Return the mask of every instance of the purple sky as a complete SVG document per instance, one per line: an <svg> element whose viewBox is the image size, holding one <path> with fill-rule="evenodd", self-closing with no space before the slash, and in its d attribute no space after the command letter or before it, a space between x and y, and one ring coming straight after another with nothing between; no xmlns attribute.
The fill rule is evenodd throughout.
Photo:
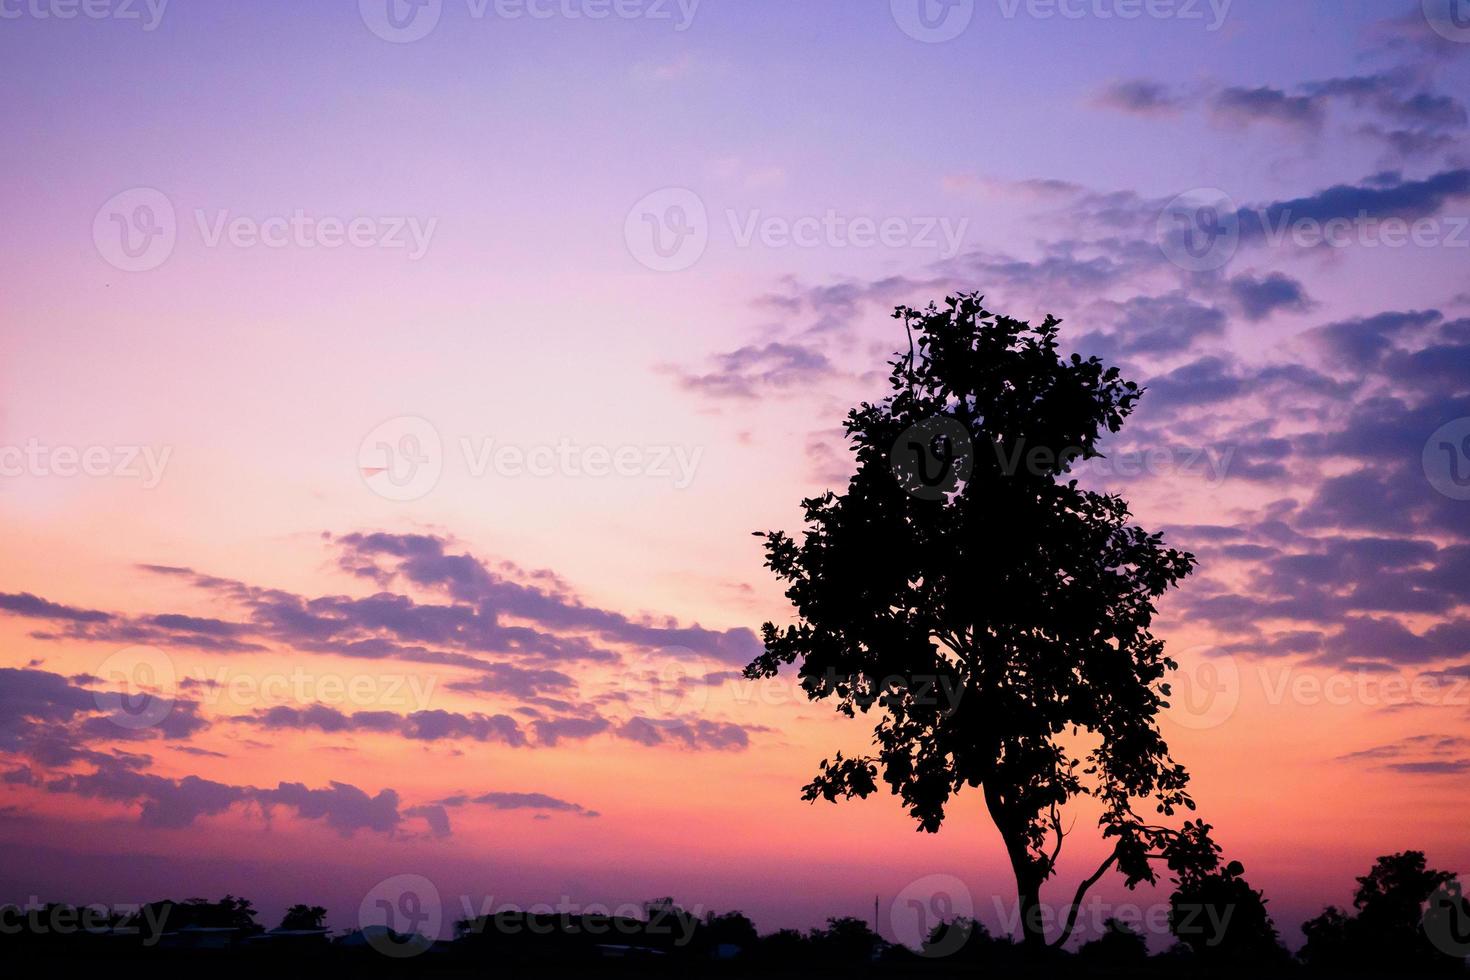
<svg viewBox="0 0 1470 980"><path fill-rule="evenodd" d="M1470 740L1470 152L1466 145L1470 36L1437 2L1187 0L893 0L505 0L133 3L0 0L0 72L6 97L7 218L0 228L0 508L8 540L0 556L0 837L20 855L0 869L0 899L127 901L233 889L268 909L317 900L347 929L376 883L404 873L432 879L452 916L466 895L614 903L670 894L707 908L743 907L766 929L865 912L932 874L958 875L985 919L1008 888L1000 848L977 808L921 839L890 800L812 809L797 798L818 759L865 736L779 681L757 690L732 678L758 645L752 630L791 615L749 531L797 525L800 499L846 479L840 422L850 404L884 394L885 358L901 341L888 312L970 289L1013 317L1062 316L1066 343L1117 362L1150 391L1089 481L1127 494L1140 521L1201 556L1201 569L1163 609L1186 693L1167 732L1219 837L1266 890L1286 936L1384 852L1420 846L1438 867L1470 866L1463 828ZM117 727L104 693L142 664L165 690L165 718ZM322 682L364 683L359 698Z"/></svg>

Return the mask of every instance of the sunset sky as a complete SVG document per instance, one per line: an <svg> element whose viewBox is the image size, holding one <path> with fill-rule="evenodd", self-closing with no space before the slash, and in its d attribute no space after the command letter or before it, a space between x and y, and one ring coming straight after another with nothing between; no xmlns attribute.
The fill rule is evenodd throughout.
<svg viewBox="0 0 1470 980"><path fill-rule="evenodd" d="M1470 30L1432 0L977 1L920 11L930 0L360 0L268 2L94 0L69 19L65 0L0 0L7 187L0 262L0 901L124 902L244 893L273 926L288 903L321 903L344 930L379 884L406 874L433 882L446 923L487 903L613 905L671 895L688 907L745 910L764 931L881 909L934 875L957 876L981 919L1000 923L1015 886L978 794L961 795L939 835L918 834L892 797L813 807L799 791L833 750L862 750L873 725L806 702L789 680L743 681L761 623L792 618L753 530L799 528L801 498L846 484L846 410L886 392L887 358L905 341L891 310L974 289L999 313L1061 317L1067 346L1110 359L1149 390L1085 481L1128 496L1138 522L1199 556L1200 570L1163 603L1160 630L1183 669L1164 731L1218 840L1265 894L1289 945L1302 919L1347 897L1376 855L1418 847L1437 868L1470 869L1470 144L1466 144ZM1060 904L1103 853L1084 807L1050 898ZM1108 882L1097 902L1147 907L1168 895Z"/></svg>

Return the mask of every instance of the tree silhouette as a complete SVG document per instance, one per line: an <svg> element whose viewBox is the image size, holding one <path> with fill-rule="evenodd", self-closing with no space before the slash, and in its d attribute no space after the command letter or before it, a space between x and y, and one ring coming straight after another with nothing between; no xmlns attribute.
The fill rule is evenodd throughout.
<svg viewBox="0 0 1470 980"><path fill-rule="evenodd" d="M435 944L437 965L427 963L429 976L469 976L492 972L550 977L599 975L652 977L828 975L838 968L862 977L1034 976L1163 977L1289 976L1294 965L1281 949L1259 895L1246 885L1238 862L1182 874L1169 923L1182 941L1160 956L1148 957L1146 943L1136 928L1114 918L1074 955L1052 949L1044 974L1022 958L1022 946L964 915L938 921L916 951L887 943L862 919L841 916L805 933L790 928L762 935L742 912L709 912L698 921L667 897L647 904L649 918L525 911L512 908L456 923L454 943ZM261 935L249 901L228 896L218 903L198 899L154 902L129 914L100 905L44 904L0 905L0 953L10 962L38 962L76 972L107 964L126 964L153 977L296 970L307 964L369 976L401 975L397 961L382 961L372 939L389 938L402 947L409 934L355 931L330 944L321 936ZM1333 908L1304 926L1310 941L1304 957L1315 970L1303 976L1463 976L1470 949L1470 906L1449 874L1428 868L1420 852L1383 856L1359 883L1352 913ZM1193 930L1180 924L1185 898L1216 904L1223 931ZM323 910L300 904L289 909L281 927L291 930ZM233 933L199 945L180 933L199 929ZM1196 824L1183 836L1217 854L1207 840L1208 827ZM738 961L712 970L711 959L733 958ZM1428 909L1420 926L1414 924L1427 895ZM619 969L607 960L622 960L635 969Z"/></svg>
<svg viewBox="0 0 1470 980"><path fill-rule="evenodd" d="M959 916L952 920L942 920L930 931L921 948L921 955L933 958L955 957L967 965L990 967L1009 965L1014 956L1014 944L1010 937L993 937L983 923L968 916Z"/></svg>
<svg viewBox="0 0 1470 980"><path fill-rule="evenodd" d="M182 902L164 901L145 906L129 918L126 925L133 928L143 928L150 922L166 922L169 929L200 928L234 929L249 934L259 933L263 929L255 920L256 909L248 899L227 895L216 903L200 898L191 898Z"/></svg>
<svg viewBox="0 0 1470 980"><path fill-rule="evenodd" d="M1102 803L1101 833L1111 844L1106 860L1077 890L1056 946L1068 941L1084 893L1114 865L1130 886L1158 880L1151 862L1164 858L1178 869L1209 852L1200 824L1174 831L1135 811L1145 800L1163 817L1191 808L1185 769L1172 760L1154 719L1170 693L1164 677L1175 666L1150 630L1156 599L1191 571L1195 560L1135 526L1123 499L1082 489L1067 475L1075 462L1100 456L1098 438L1121 427L1142 392L1097 359L1059 356L1055 317L1038 327L986 311L975 293L921 311L900 307L895 314L909 331L909 351L892 362L890 397L852 410L845 421L857 465L845 491L803 501L806 529L800 544L781 531L764 532L767 565L785 583L800 620L785 629L764 625L764 653L745 669L749 677L766 677L799 660L798 678L810 699L835 698L837 711L849 716L879 708L874 756L826 760L804 793L807 800L867 797L883 778L925 832L938 830L952 794L976 787L1003 839L1016 880L1025 942L1034 953L1046 944L1039 891L1055 870L1063 839L1062 806L1082 793ZM1076 733L1092 744L1076 758L1059 739Z"/></svg>
<svg viewBox="0 0 1470 980"><path fill-rule="evenodd" d="M874 932L866 921L853 917L834 917L828 919L827 929L813 929L810 935L810 942L821 961L828 964L845 963L853 964L871 962L887 944Z"/></svg>
<svg viewBox="0 0 1470 980"><path fill-rule="evenodd" d="M1102 935L1079 948L1078 954L1084 963L1094 968L1119 969L1135 969L1147 962L1149 956L1147 942L1142 934L1124 922L1111 917L1105 922Z"/></svg>
<svg viewBox="0 0 1470 980"><path fill-rule="evenodd" d="M812 958L807 937L796 929L786 928L761 937L758 949L759 954L762 959L772 964L790 965L803 963Z"/></svg>
<svg viewBox="0 0 1470 980"><path fill-rule="evenodd" d="M283 930L314 930L323 928L327 911L324 907L299 904L290 907L286 912L279 928Z"/></svg>
<svg viewBox="0 0 1470 980"><path fill-rule="evenodd" d="M1455 879L1453 873L1429 869L1423 852L1407 851L1379 857L1367 876L1359 877L1353 903L1356 914L1351 915L1331 905L1319 916L1304 923L1301 929L1308 939L1301 956L1310 965L1333 969L1388 968L1403 971L1455 967L1463 970L1463 964L1435 948L1421 925L1425 906L1437 889Z"/></svg>
<svg viewBox="0 0 1470 980"><path fill-rule="evenodd" d="M707 913L700 935L709 946L716 947L727 945L738 947L744 950L752 950L757 946L759 939L757 930L753 922L740 911L718 914L711 912Z"/></svg>
<svg viewBox="0 0 1470 980"><path fill-rule="evenodd" d="M1279 967L1290 959L1270 916L1262 893L1251 888L1244 878L1244 866L1234 860L1221 867L1218 857L1219 848L1212 846L1213 858L1206 857L1181 869L1170 902L1169 922L1173 933L1199 963L1235 967Z"/></svg>

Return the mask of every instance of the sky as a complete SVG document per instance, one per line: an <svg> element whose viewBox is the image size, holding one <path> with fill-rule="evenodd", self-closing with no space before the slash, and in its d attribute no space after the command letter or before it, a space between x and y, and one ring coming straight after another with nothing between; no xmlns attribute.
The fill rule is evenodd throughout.
<svg viewBox="0 0 1470 980"><path fill-rule="evenodd" d="M833 750L862 750L871 726L807 702L788 680L744 681L762 623L793 616L752 531L799 528L801 498L846 484L845 411L886 391L887 360L902 341L891 311L977 290L992 310L1024 319L1061 316L1065 346L1116 363L1149 390L1085 480L1129 497L1138 522L1200 557L1200 569L1160 606L1181 694L1160 723L1217 838L1267 896L1288 943L1325 902L1343 903L1376 855L1414 847L1452 871L1470 866L1463 830L1470 756L1470 155L1466 142L1470 16L1449 0L955 0L379 0L235 4L211 0L0 0L0 80L7 91L0 301L0 901L128 902L245 893L270 921L294 901L327 905L334 928L362 925L379 898L425 897L441 924L502 903L616 907L669 894L691 909L744 909L764 931L874 912L888 938L911 939L910 899L952 901L1003 928L1014 883L979 799L960 796L939 834L918 834L892 798L811 806L799 790ZM1156 914L1168 893L1104 883L1093 913ZM1050 900L1061 904L1103 851L1075 833Z"/></svg>

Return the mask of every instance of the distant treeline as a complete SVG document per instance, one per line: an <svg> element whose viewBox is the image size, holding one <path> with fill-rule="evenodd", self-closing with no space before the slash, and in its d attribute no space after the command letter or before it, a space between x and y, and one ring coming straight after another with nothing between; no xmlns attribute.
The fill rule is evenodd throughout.
<svg viewBox="0 0 1470 980"><path fill-rule="evenodd" d="M1116 919L1074 952L1052 952L1043 963L1025 959L1021 945L965 917L941 922L917 949L886 942L861 918L832 918L824 928L759 934L751 920L739 912L694 916L667 898L645 904L642 917L505 911L456 923L452 941L373 927L334 936L323 926L328 912L319 906L293 905L276 928L266 929L246 899L163 901L125 910L70 905L0 906L0 951L7 963L89 961L98 964L145 960L154 972L228 973L311 966L367 973L457 976L495 970L503 975L577 973L582 975L777 976L828 972L877 976L1207 976L1354 975L1391 976L1464 975L1470 948L1470 910L1452 874L1428 868L1423 853L1411 851L1382 857L1358 883L1352 910L1330 907L1301 927L1308 941L1295 957L1284 948L1261 895L1245 886L1234 864L1210 881L1174 892L1169 923L1176 942L1166 951L1151 956L1145 936Z"/></svg>

